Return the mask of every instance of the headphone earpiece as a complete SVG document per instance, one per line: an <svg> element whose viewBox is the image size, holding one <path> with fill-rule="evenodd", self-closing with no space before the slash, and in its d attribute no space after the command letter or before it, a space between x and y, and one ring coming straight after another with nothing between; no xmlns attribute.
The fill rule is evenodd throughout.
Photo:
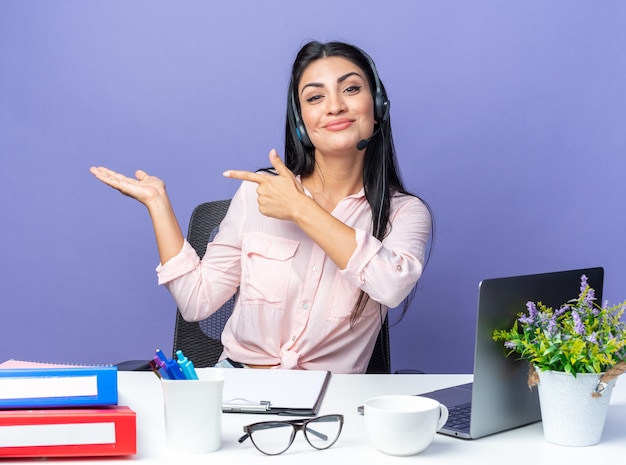
<svg viewBox="0 0 626 465"><path fill-rule="evenodd" d="M300 117L295 98L295 89L292 89L291 96L291 104L292 110L294 117L296 129L296 134L298 138L307 149L313 148L313 145L309 138L304 124Z"/></svg>
<svg viewBox="0 0 626 465"><path fill-rule="evenodd" d="M374 113L375 119L380 125L389 118L390 103L385 93L382 88L381 82L374 63L370 56L365 51L361 50L360 51L367 60L371 69L374 79L374 83L375 87L374 92Z"/></svg>
<svg viewBox="0 0 626 465"><path fill-rule="evenodd" d="M357 48L366 59L369 65L374 78L374 116L379 126L386 122L389 117L390 103L382 87L374 62L368 54L362 50ZM296 135L305 147L305 148L310 149L314 147L306 131L306 128L300 116L295 98L296 88L291 88L290 102L294 118L296 129Z"/></svg>

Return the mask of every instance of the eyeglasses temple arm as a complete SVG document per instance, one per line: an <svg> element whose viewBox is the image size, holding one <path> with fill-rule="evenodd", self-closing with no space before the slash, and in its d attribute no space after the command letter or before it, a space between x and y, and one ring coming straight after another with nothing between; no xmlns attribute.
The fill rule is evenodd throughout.
<svg viewBox="0 0 626 465"><path fill-rule="evenodd" d="M327 441L329 437L324 434L316 431L311 428L307 427L306 429L307 433L310 433L322 440Z"/></svg>

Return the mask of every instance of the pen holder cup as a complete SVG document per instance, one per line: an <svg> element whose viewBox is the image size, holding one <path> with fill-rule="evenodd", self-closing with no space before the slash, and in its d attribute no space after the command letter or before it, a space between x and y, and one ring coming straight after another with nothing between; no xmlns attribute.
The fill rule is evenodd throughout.
<svg viewBox="0 0 626 465"><path fill-rule="evenodd" d="M161 380L164 408L166 443L169 451L180 454L202 454L216 451L221 448L222 436L222 402L224 378L222 369L218 368L197 369L199 380Z"/></svg>

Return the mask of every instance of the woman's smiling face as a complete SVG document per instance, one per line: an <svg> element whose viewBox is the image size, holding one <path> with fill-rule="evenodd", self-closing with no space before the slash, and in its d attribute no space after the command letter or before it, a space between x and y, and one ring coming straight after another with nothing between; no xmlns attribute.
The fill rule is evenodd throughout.
<svg viewBox="0 0 626 465"><path fill-rule="evenodd" d="M318 151L357 151L356 146L359 141L370 137L374 129L374 104L371 90L365 72L352 62L342 57L325 57L313 62L304 70L298 86L298 92L301 110L301 115L310 139Z"/></svg>

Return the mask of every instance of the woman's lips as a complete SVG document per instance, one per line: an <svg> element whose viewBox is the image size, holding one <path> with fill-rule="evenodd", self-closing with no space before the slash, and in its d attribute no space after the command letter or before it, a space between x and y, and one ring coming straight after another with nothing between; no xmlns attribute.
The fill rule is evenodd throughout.
<svg viewBox="0 0 626 465"><path fill-rule="evenodd" d="M342 119L340 120L335 120L325 125L324 128L325 129L329 131L340 131L345 129L352 125L353 121L354 120Z"/></svg>

